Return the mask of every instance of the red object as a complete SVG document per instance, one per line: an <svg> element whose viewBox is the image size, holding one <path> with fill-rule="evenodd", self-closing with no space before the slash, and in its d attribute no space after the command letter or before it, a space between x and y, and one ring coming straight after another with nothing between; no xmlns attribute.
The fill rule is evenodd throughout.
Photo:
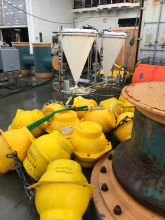
<svg viewBox="0 0 165 220"><path fill-rule="evenodd" d="M74 108L75 106L75 111L77 111L77 107L75 105Z"/></svg>
<svg viewBox="0 0 165 220"><path fill-rule="evenodd" d="M161 82L165 82L165 67L163 66L158 66L143 64L139 64L136 69L133 75L132 82L132 84L144 82L154 81Z"/></svg>

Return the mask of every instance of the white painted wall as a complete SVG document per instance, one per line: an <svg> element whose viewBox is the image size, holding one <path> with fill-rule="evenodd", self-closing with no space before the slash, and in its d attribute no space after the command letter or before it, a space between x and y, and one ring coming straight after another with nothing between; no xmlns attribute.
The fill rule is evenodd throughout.
<svg viewBox="0 0 165 220"><path fill-rule="evenodd" d="M122 4L115 4L120 5L121 9L114 10L114 9L110 10L107 12L103 11L99 12L96 9L98 8L93 8L93 11L88 11L79 13L75 13L73 9L74 4L74 0L26 0L26 7L28 13L46 20L63 23L70 23L68 24L62 24L63 28L70 28L77 27L81 25L91 24L97 28L100 32L104 29L108 29L112 27L119 27L118 22L118 18L135 18L137 15L137 8L129 8L121 7ZM29 32L30 50L32 54L32 43L40 42L39 36L39 32L42 32L43 42L48 43L52 42L52 35L53 37L52 31L56 31L61 25L56 23L44 21L34 17L27 15L28 30ZM104 24L103 19L107 20ZM91 18L89 17L94 16ZM127 3L122 3L125 4ZM109 5L112 6L114 5Z"/></svg>
<svg viewBox="0 0 165 220"><path fill-rule="evenodd" d="M165 2L160 3L159 0L156 4L154 0L150 0L149 2L144 1L144 5L145 9L142 14L142 17L140 31L140 36L141 40L139 41L138 54L138 60L140 59L147 58L149 57L151 62L153 60L154 54L155 52L155 63L156 61L160 61L160 57L161 58L165 59L165 47L162 45L165 44ZM159 28L158 30L158 25L159 17L160 15L160 21ZM161 10L161 16L160 13L160 8ZM158 37L157 34L157 30L158 32Z"/></svg>
<svg viewBox="0 0 165 220"><path fill-rule="evenodd" d="M65 27L69 28L73 28L73 19L74 15L72 12L74 1L72 0L26 0L26 2L27 12L35 16L48 20L56 22L56 21L62 23L71 23L69 24L63 25L61 26ZM42 32L43 42L48 43L52 42L52 35L53 37L52 31L56 31L61 25L60 24L53 23L45 21L43 21L37 18L27 15L28 26L29 34L29 39L30 43L35 43L40 42L39 39L39 32ZM31 53L32 51L32 46L31 48Z"/></svg>
<svg viewBox="0 0 165 220"><path fill-rule="evenodd" d="M128 9L122 10L124 9L119 9L115 11L111 10L108 15L106 12L100 12L100 14L97 13L95 16L85 21L81 21L88 18L92 16L96 13L96 11L88 12L74 13L74 22L75 27L77 27L81 25L91 24L92 25L97 29L100 31L101 31L104 29L109 29L112 27L119 27L118 22L119 19L126 18L136 18L137 16L137 9L133 8L134 9ZM103 21L104 17L107 20L105 24Z"/></svg>

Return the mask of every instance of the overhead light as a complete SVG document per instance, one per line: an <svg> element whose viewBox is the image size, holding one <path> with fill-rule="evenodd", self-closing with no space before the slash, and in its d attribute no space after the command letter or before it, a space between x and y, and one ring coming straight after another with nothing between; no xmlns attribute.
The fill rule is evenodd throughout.
<svg viewBox="0 0 165 220"><path fill-rule="evenodd" d="M14 29L17 31L22 31L19 29Z"/></svg>

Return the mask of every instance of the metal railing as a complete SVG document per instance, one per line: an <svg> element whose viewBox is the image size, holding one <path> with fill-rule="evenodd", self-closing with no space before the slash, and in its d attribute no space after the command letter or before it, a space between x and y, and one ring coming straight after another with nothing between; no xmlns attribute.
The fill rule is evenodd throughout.
<svg viewBox="0 0 165 220"><path fill-rule="evenodd" d="M136 3L139 1L137 0L75 0L74 3L74 9L81 8L96 7L100 5L112 4L121 3L126 3L124 2L132 3Z"/></svg>
<svg viewBox="0 0 165 220"><path fill-rule="evenodd" d="M146 57L148 58L144 58L137 61L142 64L156 65L161 66L165 66L165 57L154 57L156 58L150 57Z"/></svg>

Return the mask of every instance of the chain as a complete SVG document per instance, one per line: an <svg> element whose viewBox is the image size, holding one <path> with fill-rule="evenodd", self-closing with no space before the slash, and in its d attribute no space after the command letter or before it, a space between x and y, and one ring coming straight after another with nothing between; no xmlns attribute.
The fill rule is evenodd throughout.
<svg viewBox="0 0 165 220"><path fill-rule="evenodd" d="M50 104L54 103L66 106L66 104L61 101L51 100L50 100L46 103L45 103L41 109L42 110Z"/></svg>
<svg viewBox="0 0 165 220"><path fill-rule="evenodd" d="M133 117L131 117L127 116L121 120L116 127L112 128L110 131L106 132L103 133L105 134L114 133L118 128L126 122L127 124L127 119L129 119L133 120Z"/></svg>
<svg viewBox="0 0 165 220"><path fill-rule="evenodd" d="M19 159L17 155L17 151L16 151L12 154L7 154L6 157L9 158L13 158L13 159L15 163L14 168L15 166L15 169L23 183L25 191L25 192L29 200L31 205L34 205L34 196L29 184L28 183L24 175L25 171L22 163ZM35 181L30 177L33 183L35 183Z"/></svg>

